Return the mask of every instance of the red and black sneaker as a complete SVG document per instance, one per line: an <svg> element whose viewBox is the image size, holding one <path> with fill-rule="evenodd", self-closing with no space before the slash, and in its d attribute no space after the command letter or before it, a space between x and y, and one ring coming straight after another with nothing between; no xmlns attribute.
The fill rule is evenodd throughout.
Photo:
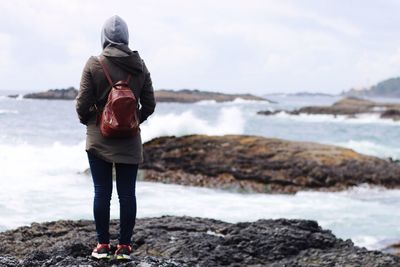
<svg viewBox="0 0 400 267"><path fill-rule="evenodd" d="M115 252L115 256L117 260L130 260L131 258L130 254L132 253L132 247L128 245L119 245L118 244L117 249Z"/></svg>
<svg viewBox="0 0 400 267"><path fill-rule="evenodd" d="M97 259L111 259L111 252L110 245L108 244L98 244L94 249L92 252L91 256Z"/></svg>

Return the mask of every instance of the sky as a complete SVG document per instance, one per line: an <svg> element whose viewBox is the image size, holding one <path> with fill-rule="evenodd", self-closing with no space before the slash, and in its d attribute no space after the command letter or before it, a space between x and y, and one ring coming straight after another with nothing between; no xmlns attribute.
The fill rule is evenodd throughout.
<svg viewBox="0 0 400 267"><path fill-rule="evenodd" d="M100 33L104 21L114 15L119 15L127 22L130 33L130 49L139 51L151 73L155 89L196 89L229 93L249 93L261 95L271 93L291 93L303 91L330 93L335 94L347 89L366 87L388 78L400 76L400 35L398 30L400 23L400 1L394 0L258 0L201 0L142 1L130 0L0 0L0 90L39 91L54 88L79 87L81 73L87 59L92 55L101 54Z"/></svg>

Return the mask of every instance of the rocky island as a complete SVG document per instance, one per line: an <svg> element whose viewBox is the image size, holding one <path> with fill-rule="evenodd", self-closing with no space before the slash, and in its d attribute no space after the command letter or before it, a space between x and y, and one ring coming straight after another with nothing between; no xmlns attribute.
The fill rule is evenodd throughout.
<svg viewBox="0 0 400 267"><path fill-rule="evenodd" d="M155 92L156 102L169 102L192 103L207 100L213 100L217 102L221 102L232 101L238 98L246 100L266 101L273 102L261 97L248 94L227 94L223 93L194 90L185 89L174 91L176 90L167 90L156 90Z"/></svg>
<svg viewBox="0 0 400 267"><path fill-rule="evenodd" d="M110 266L115 264L119 266L162 267L187 267L192 266L207 267L211 266L215 267L222 266L232 267L247 266L259 267L264 266L278 267L287 266L309 267L352 266L366 266L387 267L400 266L400 257L357 247L349 240L338 239L328 230L323 229L314 221L277 219L279 220L260 220L253 222L244 222L234 224L206 218L163 216L164 217L138 219L136 224L133 242L133 260L119 264L115 260L105 261L95 261L89 256L95 244L95 231L93 221L82 220L76 221L59 221L43 223L34 223L28 227L24 227L0 233L0 267L27 266L31 267L46 266ZM112 220L110 226L111 242L114 246L117 241L118 221Z"/></svg>
<svg viewBox="0 0 400 267"><path fill-rule="evenodd" d="M23 98L33 99L37 99L58 100L74 100L78 94L78 90L72 87L70 87L66 89L51 89L47 91L43 92L24 94Z"/></svg>
<svg viewBox="0 0 400 267"><path fill-rule="evenodd" d="M248 94L229 94L196 90L183 89L181 90L155 90L155 97L157 102L169 102L188 103L192 103L205 100L212 100L217 102L221 102L232 101L238 98L246 100L251 100L273 102L261 97ZM51 99L70 100L74 100L78 94L78 90L72 87L65 89L51 89L47 91L43 92L33 93L27 94L23 96L24 98L35 99ZM10 98L15 98L19 95L9 95Z"/></svg>
<svg viewBox="0 0 400 267"><path fill-rule="evenodd" d="M400 120L400 104L394 103L384 103L376 102L369 100L352 97L348 97L343 99L336 102L330 106L309 106L303 107L299 109L291 111L284 110L268 111L259 111L258 114L263 115L274 115L281 112L285 112L292 115L307 114L324 114L337 116L338 115L342 115L350 117L355 117L360 114L378 114L381 118L390 119L397 121Z"/></svg>
<svg viewBox="0 0 400 267"><path fill-rule="evenodd" d="M308 142L295 142L278 139L255 136L235 135L217 136L192 135L179 137L162 137L154 139L144 144L144 162L141 166L142 180L226 189L249 192L272 193L294 193L301 190L337 191L361 184L367 184L392 188L400 188L400 166L392 161L360 154L350 149Z"/></svg>

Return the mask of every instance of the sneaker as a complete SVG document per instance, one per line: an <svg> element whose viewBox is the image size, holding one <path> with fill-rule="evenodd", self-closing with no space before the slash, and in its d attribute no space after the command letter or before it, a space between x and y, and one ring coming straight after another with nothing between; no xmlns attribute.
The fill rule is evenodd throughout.
<svg viewBox="0 0 400 267"><path fill-rule="evenodd" d="M131 258L130 254L132 253L132 247L128 245L118 245L116 250L115 252L115 256L117 260L130 260Z"/></svg>
<svg viewBox="0 0 400 267"><path fill-rule="evenodd" d="M110 245L108 244L98 244L94 249L91 255L93 257L97 259L111 259L111 252Z"/></svg>

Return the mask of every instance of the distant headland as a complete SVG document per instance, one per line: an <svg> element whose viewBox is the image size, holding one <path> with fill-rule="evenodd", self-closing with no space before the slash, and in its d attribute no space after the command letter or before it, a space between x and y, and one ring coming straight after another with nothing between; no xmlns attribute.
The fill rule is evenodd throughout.
<svg viewBox="0 0 400 267"><path fill-rule="evenodd" d="M272 96L283 96L306 97L333 97L338 96L347 97L370 98L400 98L400 77L396 77L394 78L390 78L382 81L373 86L360 88L350 88L349 90L345 90L338 94L332 94L324 92L312 92L304 91L292 93L270 93L263 95L267 97Z"/></svg>
<svg viewBox="0 0 400 267"><path fill-rule="evenodd" d="M398 78L391 78L378 83L378 84L365 88L358 88L360 89L353 88L349 90L342 93L343 96L362 97L371 97L394 98L400 98L400 77L396 77Z"/></svg>
<svg viewBox="0 0 400 267"><path fill-rule="evenodd" d="M317 114L332 115L336 116L341 115L353 118L356 118L357 115L364 114L378 114L380 118L387 119L391 119L395 121L400 121L400 104L396 103L384 103L353 97L348 97L340 100L336 102L329 106L307 106L294 110L277 110L273 111L267 110L263 111L259 111L258 114L263 115L274 115L283 112L293 115L308 114L315 115Z"/></svg>

